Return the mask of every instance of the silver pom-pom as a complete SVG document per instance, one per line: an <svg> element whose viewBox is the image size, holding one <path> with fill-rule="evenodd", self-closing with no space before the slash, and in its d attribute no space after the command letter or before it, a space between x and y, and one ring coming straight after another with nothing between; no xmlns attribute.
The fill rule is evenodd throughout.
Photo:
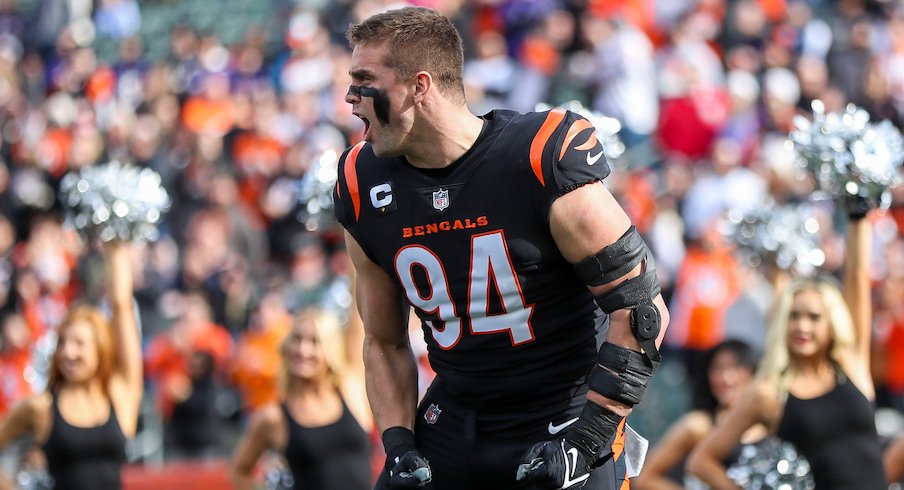
<svg viewBox="0 0 904 490"><path fill-rule="evenodd" d="M812 122L801 116L795 116L794 127L789 136L789 141L798 154L800 165L814 176L818 190L837 198L857 197L881 209L887 209L892 201L888 188L901 184L904 180L901 170L901 163L904 159L904 141L900 132L888 120L872 125L866 111L853 105L848 105L843 113L825 113L824 103L818 100L812 102L813 116Z"/></svg>
<svg viewBox="0 0 904 490"><path fill-rule="evenodd" d="M607 160L611 166L616 166L618 160L624 153L626 149L618 134L622 128L621 124L618 120L588 108L578 101L573 100L555 107L544 103L537 104L536 111L546 111L557 107L558 108L569 110L582 116L591 122L596 130L597 137L602 144L604 153Z"/></svg>
<svg viewBox="0 0 904 490"><path fill-rule="evenodd" d="M805 457L791 444L774 437L769 437L757 443L743 446L737 462L728 468L727 475L742 488L754 490L811 490L815 488L810 466Z"/></svg>
<svg viewBox="0 0 904 490"><path fill-rule="evenodd" d="M731 209L720 224L720 230L725 239L736 245L736 252L740 259L751 267L758 267L764 264L772 265L779 269L803 276L811 275L824 264L826 256L821 246L819 221L815 218L813 208L806 204L777 206L768 201L761 207L749 209Z"/></svg>
<svg viewBox="0 0 904 490"><path fill-rule="evenodd" d="M108 242L113 240L136 241L153 241L159 237L159 224L162 216L170 207L169 197L162 185L160 176L154 170L121 163L115 160L105 164L87 167L78 172L71 172L62 179L60 186L61 201L67 212L67 222L85 237Z"/></svg>
<svg viewBox="0 0 904 490"><path fill-rule="evenodd" d="M305 227L309 231L316 231L325 227L334 222L332 192L336 184L338 173L338 153L331 148L318 154L315 158L310 168L302 178L299 184L296 197L299 208L296 217Z"/></svg>

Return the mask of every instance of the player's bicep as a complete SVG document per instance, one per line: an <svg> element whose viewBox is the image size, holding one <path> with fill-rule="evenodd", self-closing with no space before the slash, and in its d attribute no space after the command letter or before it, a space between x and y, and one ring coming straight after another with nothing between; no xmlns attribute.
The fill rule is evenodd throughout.
<svg viewBox="0 0 904 490"><path fill-rule="evenodd" d="M575 263L595 254L600 250L618 240L628 229L631 225L630 219L602 182L597 182L573 190L555 200L550 211L550 230L562 255L571 263Z"/></svg>
<svg viewBox="0 0 904 490"><path fill-rule="evenodd" d="M610 315L611 323L608 341L636 350L634 329L629 325L629 310L642 303L651 303L656 308L657 326L649 331L650 336L655 331L655 346L662 342L669 320L667 308L661 296L652 255L640 235L631 225L631 220L602 182L596 182L573 190L555 200L550 209L550 230L560 252L575 268L596 299L603 311ZM643 350L652 350L654 346L650 345Z"/></svg>
<svg viewBox="0 0 904 490"><path fill-rule="evenodd" d="M407 309L404 304L401 293L388 274L369 258L351 234L346 231L345 238L348 251L356 270L355 287L355 296L359 312L363 321L366 335L381 342L394 343L407 342Z"/></svg>

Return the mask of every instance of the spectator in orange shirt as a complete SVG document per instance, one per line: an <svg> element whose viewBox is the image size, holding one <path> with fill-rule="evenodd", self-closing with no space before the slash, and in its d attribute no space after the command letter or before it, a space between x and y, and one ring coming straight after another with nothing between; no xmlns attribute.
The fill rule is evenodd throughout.
<svg viewBox="0 0 904 490"><path fill-rule="evenodd" d="M669 308L671 312L671 324L664 343L675 349L687 373L702 373L706 352L722 341L725 333L724 317L729 308L735 301L739 293L738 265L731 249L720 243L716 230L710 229L704 235L688 244L688 249L678 273L674 291Z"/></svg>
<svg viewBox="0 0 904 490"><path fill-rule="evenodd" d="M680 271L671 307L676 312L673 316L675 329L667 338L670 344L692 350L703 351L710 349L723 340L724 329L723 318L726 310L734 301L738 293L737 262L730 249L724 246L707 246L698 244L689 247Z"/></svg>
<svg viewBox="0 0 904 490"><path fill-rule="evenodd" d="M235 109L229 92L230 84L227 74L210 74L204 79L201 94L190 97L185 103L182 112L182 122L190 130L195 133L219 137L226 135L233 126L235 119Z"/></svg>
<svg viewBox="0 0 904 490"><path fill-rule="evenodd" d="M876 324L877 328L874 349L876 350L875 375L884 385L891 406L904 414L904 275L900 269L904 255L904 242L899 238L888 250L888 276L878 284L876 307Z"/></svg>
<svg viewBox="0 0 904 490"><path fill-rule="evenodd" d="M27 324L22 316L17 313L6 313L0 321L0 415L5 414L16 402L33 394L33 389L26 377L26 370L31 360L30 348L31 334Z"/></svg>
<svg viewBox="0 0 904 490"><path fill-rule="evenodd" d="M263 406L279 401L278 378L281 365L280 347L291 326L292 318L279 291L271 291L264 295L252 312L247 331L239 339L236 351L236 359L242 359L234 365L232 372L232 380L235 387L239 390L246 413L253 413Z"/></svg>
<svg viewBox="0 0 904 490"><path fill-rule="evenodd" d="M198 293L188 293L182 299L183 303L181 315L168 331L159 335L148 345L145 355L145 366L147 377L155 383L158 404L165 420L169 419L175 402L183 400L190 394L191 382L189 374L189 364L192 353L201 351L210 353L214 361L215 370L220 373L224 373L233 351L233 340L229 333L221 326L212 321L210 307L204 297Z"/></svg>

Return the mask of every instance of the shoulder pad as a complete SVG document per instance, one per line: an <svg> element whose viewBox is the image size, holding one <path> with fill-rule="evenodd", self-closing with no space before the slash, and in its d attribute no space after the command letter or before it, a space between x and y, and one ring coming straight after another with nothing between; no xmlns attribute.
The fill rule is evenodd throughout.
<svg viewBox="0 0 904 490"><path fill-rule="evenodd" d="M335 216L338 222L346 227L360 217L361 203L358 181L357 163L360 153L365 146L365 142L361 142L346 150L338 162L337 173L338 173L337 182L333 194Z"/></svg>

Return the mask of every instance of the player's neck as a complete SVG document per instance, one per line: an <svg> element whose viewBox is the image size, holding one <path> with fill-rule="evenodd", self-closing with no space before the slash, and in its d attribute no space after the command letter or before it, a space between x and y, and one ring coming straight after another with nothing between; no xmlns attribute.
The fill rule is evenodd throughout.
<svg viewBox="0 0 904 490"><path fill-rule="evenodd" d="M411 165L418 168L443 168L454 162L467 152L474 144L480 136L484 121L470 112L466 106L457 106L449 104L441 110L432 111L424 116L422 120L418 122L418 131L410 145L410 150L405 152L405 156Z"/></svg>

